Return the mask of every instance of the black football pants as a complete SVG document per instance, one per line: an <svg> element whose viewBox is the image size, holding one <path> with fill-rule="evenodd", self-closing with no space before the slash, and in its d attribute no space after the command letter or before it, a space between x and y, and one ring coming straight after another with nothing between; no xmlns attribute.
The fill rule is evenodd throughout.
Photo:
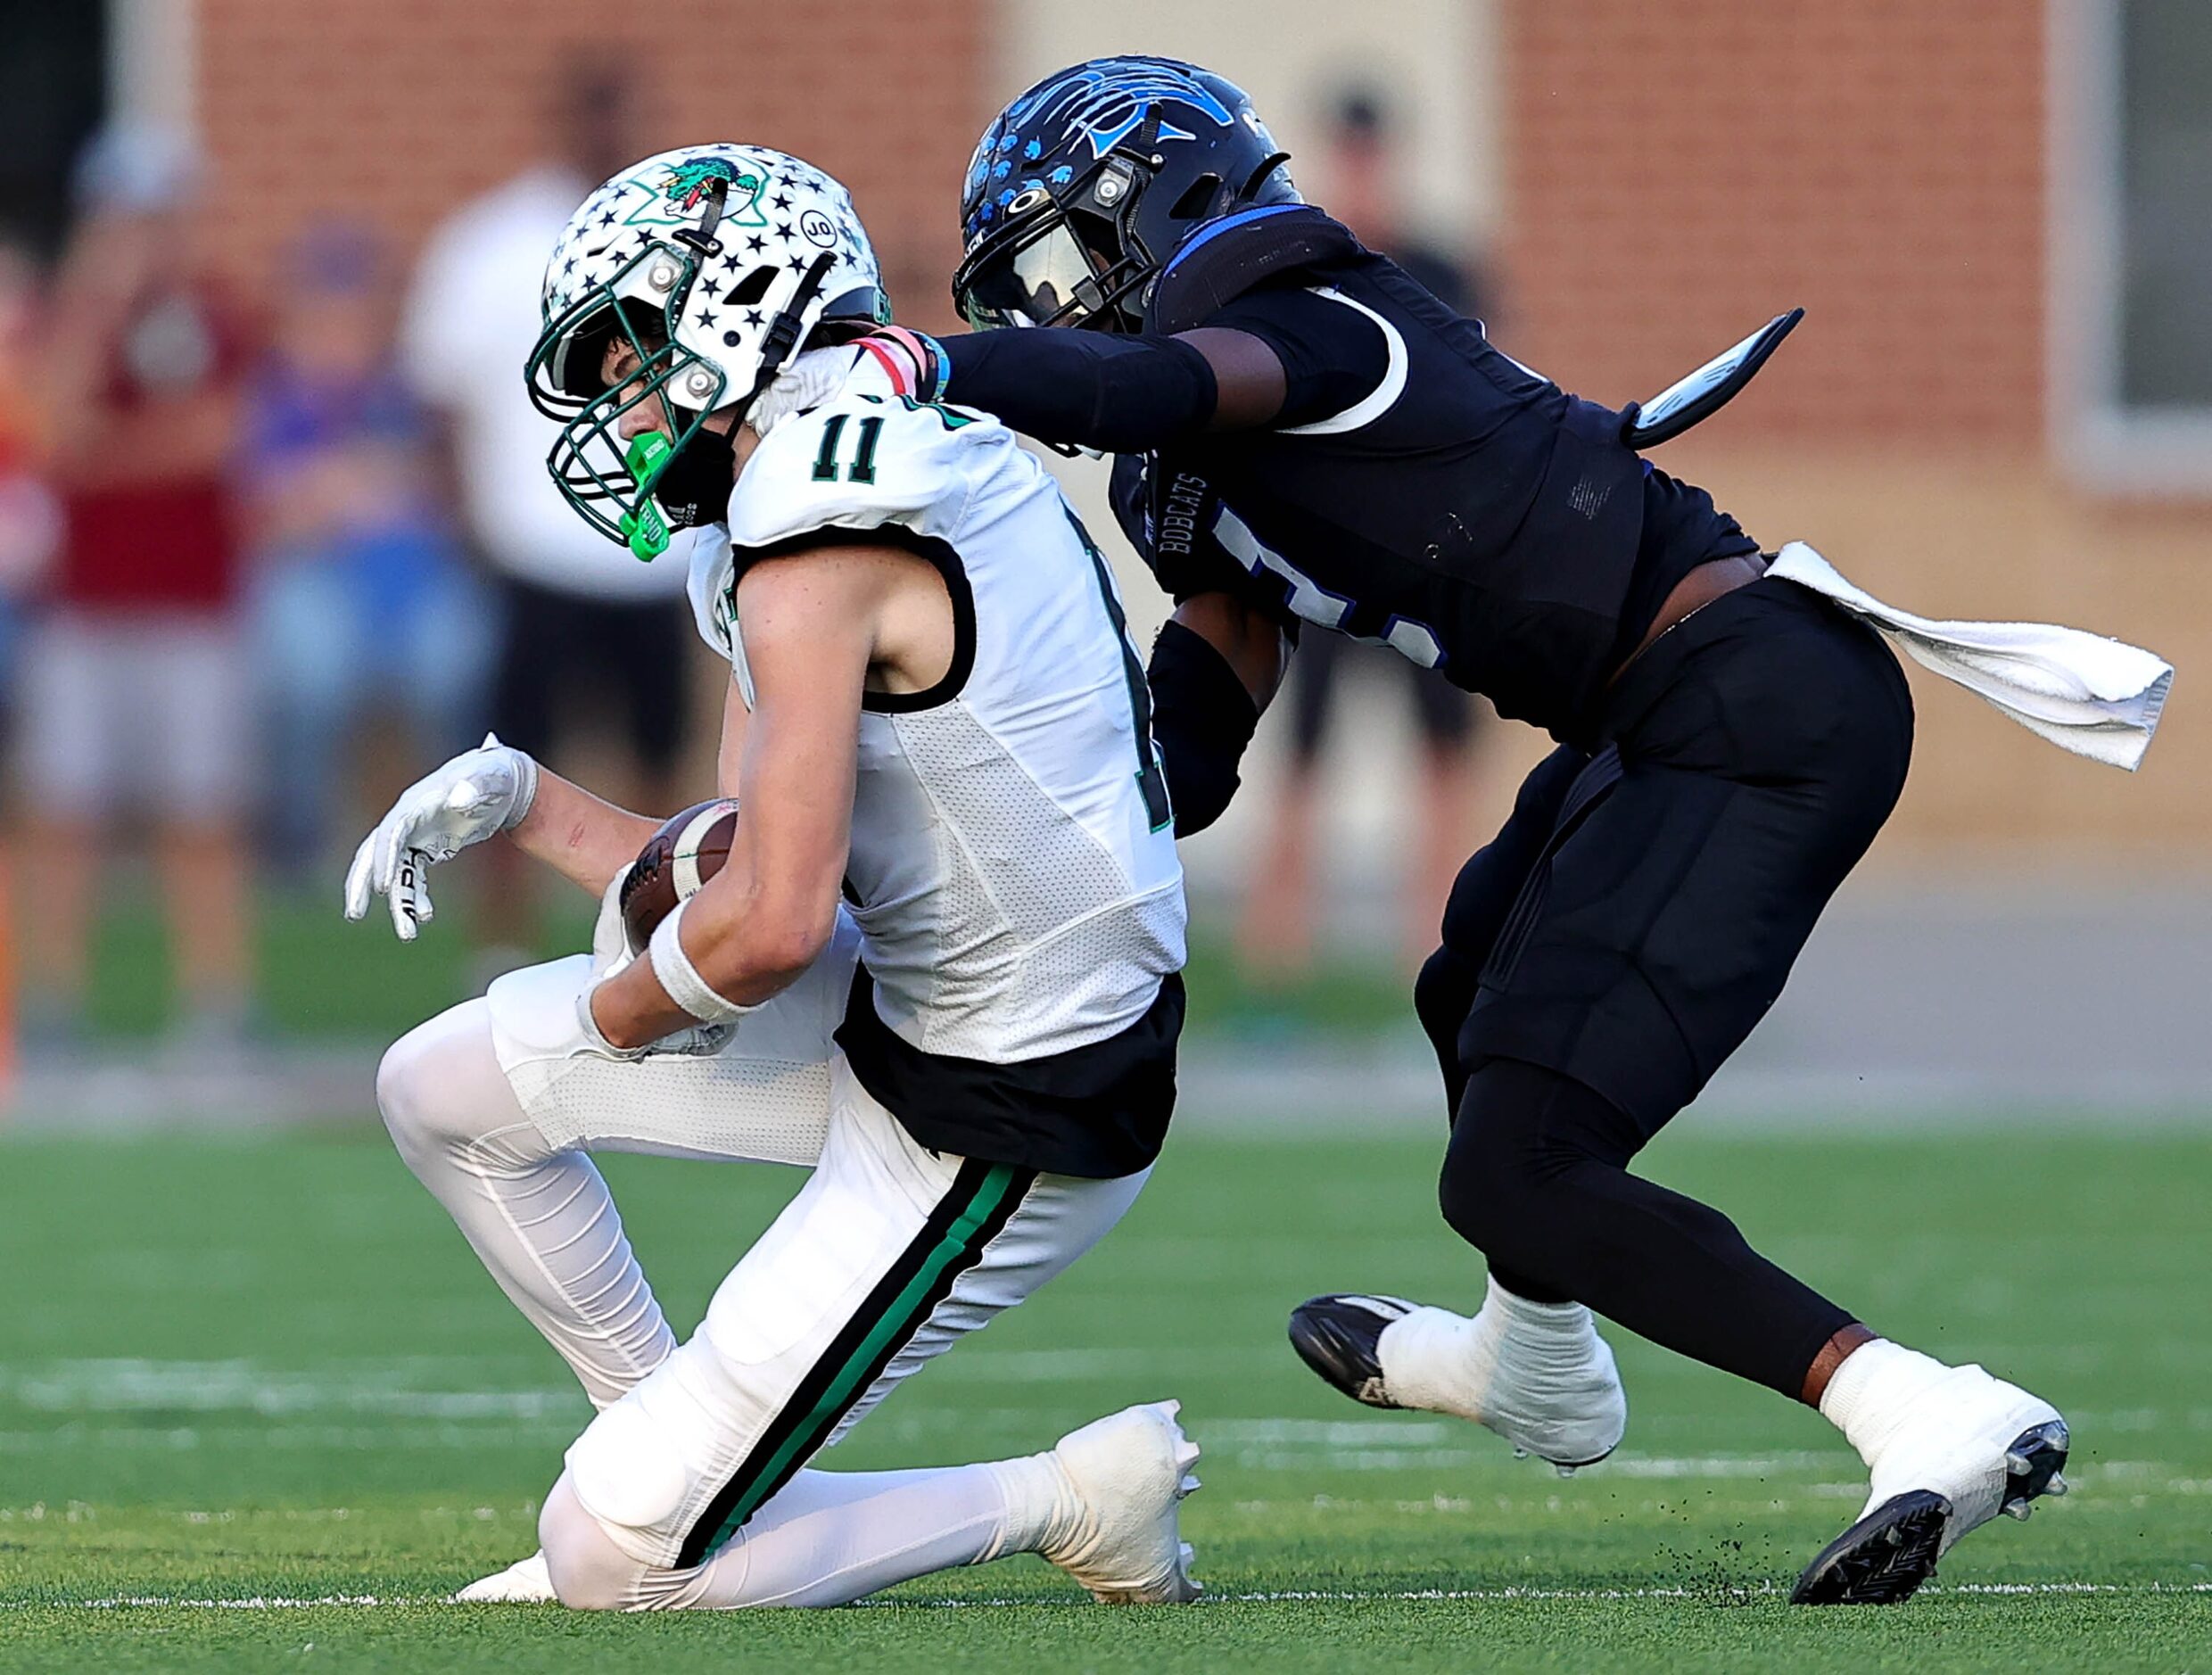
<svg viewBox="0 0 2212 1675"><path fill-rule="evenodd" d="M1855 1316L1760 1258L1720 1212L1627 1172L1626 1164L1696 1092L1772 1004L1820 912L1894 806L1911 755L1911 705L1894 659L1875 634L1795 584L1770 579L1729 594L1664 636L1630 670L1608 701L1603 747L1591 755L1563 747L1531 774L1505 830L1462 871L1446 913L1443 943L1416 984L1416 1007L1444 1065L1455 1122L1439 1191L1446 1220L1488 1257L1501 1284L1535 1300L1573 1299L1656 1343L1795 1397L1820 1346Z"/></svg>

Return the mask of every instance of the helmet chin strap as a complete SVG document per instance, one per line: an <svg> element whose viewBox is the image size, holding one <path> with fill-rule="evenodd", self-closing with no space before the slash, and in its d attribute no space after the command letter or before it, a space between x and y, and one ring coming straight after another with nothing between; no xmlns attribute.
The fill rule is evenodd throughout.
<svg viewBox="0 0 2212 1675"><path fill-rule="evenodd" d="M642 491L635 513L623 517L623 531L633 555L648 563L669 547L670 522L654 503L664 485L685 504L673 526L688 527L717 515L725 505L731 480L728 438L720 450L687 447L672 450L668 438L655 430L634 439L623 464ZM736 408L731 428L743 422L758 399L781 371L802 335L805 310L821 289L836 252L824 250L808 266L790 301L771 323L763 339L761 364L753 386ZM708 205L697 228L681 229L672 235L704 257L722 251L714 235L723 211L727 184L718 181L709 187ZM670 471L685 472L685 481L668 483Z"/></svg>
<svg viewBox="0 0 2212 1675"><path fill-rule="evenodd" d="M791 300L771 323L763 337L759 369L753 385L738 408L737 422L743 423L756 401L782 370L798 344L804 327L804 314L810 302L819 294L836 257L834 252L824 251L811 262Z"/></svg>

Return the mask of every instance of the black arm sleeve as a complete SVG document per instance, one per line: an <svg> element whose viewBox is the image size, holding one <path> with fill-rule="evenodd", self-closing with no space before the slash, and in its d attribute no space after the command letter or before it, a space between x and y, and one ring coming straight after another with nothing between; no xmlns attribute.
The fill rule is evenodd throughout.
<svg viewBox="0 0 2212 1675"><path fill-rule="evenodd" d="M970 334L937 339L945 361L937 392L939 399L990 412L1012 428L1046 442L1093 447L1110 452L1143 452L1202 431L1215 410L1217 386L1212 367L1199 351L1173 338L1152 335L1126 337L1070 328L1034 328Z"/></svg>
<svg viewBox="0 0 2212 1675"><path fill-rule="evenodd" d="M1205 637L1177 622L1169 621L1157 638L1147 675L1153 699L1152 730L1167 780L1177 837L1187 837L1212 824L1226 808L1240 782L1238 768L1259 719L1259 709L1227 660Z"/></svg>

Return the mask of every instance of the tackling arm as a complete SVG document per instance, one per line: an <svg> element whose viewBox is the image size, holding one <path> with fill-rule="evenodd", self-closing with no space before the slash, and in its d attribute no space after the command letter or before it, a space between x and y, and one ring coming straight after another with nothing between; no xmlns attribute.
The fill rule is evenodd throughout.
<svg viewBox="0 0 2212 1675"><path fill-rule="evenodd" d="M1271 422L1283 408L1286 387L1284 367L1267 342L1247 333L1221 327L1203 327L1180 334L1127 337L1069 328L1009 330L929 340L903 331L872 339L893 347L908 364L917 386L935 397L990 412L1011 427L1044 441L1119 452L1144 452L1205 432L1255 428Z"/></svg>
<svg viewBox="0 0 2212 1675"><path fill-rule="evenodd" d="M1153 697L1153 733L1167 779L1178 837L1187 837L1212 824L1226 809L1240 782L1239 765L1262 712L1280 685L1291 646L1275 622L1226 593L1208 591L1183 600L1156 640L1148 676Z"/></svg>

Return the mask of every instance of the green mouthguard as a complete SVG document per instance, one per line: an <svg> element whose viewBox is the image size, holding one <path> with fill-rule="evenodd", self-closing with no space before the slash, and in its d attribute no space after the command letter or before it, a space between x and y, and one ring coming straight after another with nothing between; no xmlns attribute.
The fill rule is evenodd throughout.
<svg viewBox="0 0 2212 1675"><path fill-rule="evenodd" d="M674 452L670 438L659 431L647 431L634 438L625 454L624 466L641 491L636 512L622 516L618 524L632 554L641 562L650 562L668 550L671 537L667 525L650 497L651 487Z"/></svg>

